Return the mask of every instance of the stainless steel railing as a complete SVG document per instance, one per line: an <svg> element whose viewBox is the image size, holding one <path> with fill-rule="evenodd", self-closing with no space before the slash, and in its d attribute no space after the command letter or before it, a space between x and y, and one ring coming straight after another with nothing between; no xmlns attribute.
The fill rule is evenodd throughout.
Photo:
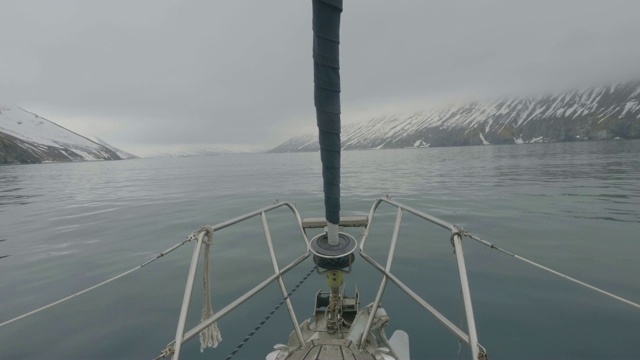
<svg viewBox="0 0 640 360"><path fill-rule="evenodd" d="M470 346L474 360L486 358L486 351L478 342L463 252L461 243L462 229L457 226L387 198L380 198L375 201L366 220L366 226L360 242L360 256L384 275L377 293L359 346L364 347L365 341L389 280L396 285L420 306L429 312L461 341ZM455 325L426 301L407 286L390 271L396 248L401 220L405 212L416 216L451 231L451 238L456 255L468 328L468 334ZM211 231L217 231L260 215L273 267L274 273L249 291L218 311L212 316L185 332L185 324L200 251L205 233L200 233L194 250L190 267L175 339L167 349L172 349L174 360L179 358L181 345L195 337L202 331L232 311L272 283L277 281L286 303L294 330L300 345L305 343L293 308L288 298L282 276L310 256L309 243L302 220L295 206L288 202L282 202L246 214L213 226ZM293 212L307 249L304 254L286 266L280 269L277 262L265 213L281 207L287 207ZM376 210L382 202L397 207L396 218L390 248L385 266L378 263L364 251L365 245ZM363 221L359 221L355 226L360 226Z"/></svg>
<svg viewBox="0 0 640 360"><path fill-rule="evenodd" d="M201 232L198 237L196 245L193 252L191 264L189 271L179 320L173 347L173 359L177 360L183 343L195 337L203 330L220 319L275 281L277 281L283 295L286 299L286 303L292 323L300 344L305 344L294 310L290 301L287 297L288 293L282 280L282 276L310 256L309 241L304 230L300 216L294 205L288 202L280 202L275 204L246 214L213 226L212 231L214 232L255 217L260 215L274 270L274 274L220 310L185 333L185 326L195 275L197 269L200 250L205 233ZM293 213L306 245L306 252L281 270L278 265L265 213L281 207L288 207Z"/></svg>
<svg viewBox="0 0 640 360"><path fill-rule="evenodd" d="M360 342L360 347L363 347L388 281L392 281L396 285L412 299L429 312L460 340L470 346L473 360L486 358L486 351L478 342L474 316L461 241L462 232L461 228L440 219L387 198L380 198L375 201L369 213L367 226L364 231L360 244L360 255L376 269L382 273L383 277ZM412 214L448 230L452 233L451 238L455 251L458 267L465 311L468 327L468 334L455 325L390 272L398 239L398 235L401 221L405 212ZM377 209L381 203L387 203L397 208L396 218L389 251L386 263L384 267L364 252L365 244Z"/></svg>

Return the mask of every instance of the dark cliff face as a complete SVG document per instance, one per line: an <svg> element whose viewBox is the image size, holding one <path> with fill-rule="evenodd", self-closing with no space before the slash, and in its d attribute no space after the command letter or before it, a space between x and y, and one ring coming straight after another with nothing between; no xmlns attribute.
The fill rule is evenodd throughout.
<svg viewBox="0 0 640 360"><path fill-rule="evenodd" d="M342 145L344 149L373 149L436 146L452 146L597 140L605 140L617 138L630 139L640 138L640 81L613 86L593 88L546 96L512 99L501 99L496 101L452 106L406 116L392 116L377 118L367 122L345 126L342 130ZM272 150L272 152L314 151L318 148L313 134L290 139Z"/></svg>
<svg viewBox="0 0 640 360"><path fill-rule="evenodd" d="M20 146L17 145L15 139L3 133L0 133L0 164L30 164L41 163L39 157L26 150Z"/></svg>

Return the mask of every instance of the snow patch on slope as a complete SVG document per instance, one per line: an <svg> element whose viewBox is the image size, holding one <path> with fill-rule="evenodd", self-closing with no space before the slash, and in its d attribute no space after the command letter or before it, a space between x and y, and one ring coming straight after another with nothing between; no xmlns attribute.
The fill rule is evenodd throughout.
<svg viewBox="0 0 640 360"><path fill-rule="evenodd" d="M491 145L491 143L487 141L484 137L482 133L479 133L479 136L484 146L485 145Z"/></svg>
<svg viewBox="0 0 640 360"><path fill-rule="evenodd" d="M430 144L426 143L425 143L423 139L416 141L413 145L413 147L420 148L425 148L430 146Z"/></svg>
<svg viewBox="0 0 640 360"><path fill-rule="evenodd" d="M57 147L61 144L70 143L87 146L93 146L96 144L88 139L74 133L66 129L35 114L33 114L21 108L13 108L4 106L0 108L0 130L17 138L30 142Z"/></svg>
<svg viewBox="0 0 640 360"><path fill-rule="evenodd" d="M435 146L514 144L565 141L580 134L580 139L604 139L616 136L609 130L595 129L596 125L606 121L605 128L618 124L626 124L640 117L640 80L623 85L603 86L550 95L531 96L524 98L510 98L479 102L449 104L409 115L390 115L377 117L366 122L348 124L342 128L342 148L346 150L418 147L418 139ZM316 134L292 138L270 151L277 152L300 151L315 151L319 148ZM630 133L624 138L637 138L637 133ZM602 132L599 136L589 136L593 132Z"/></svg>
<svg viewBox="0 0 640 360"><path fill-rule="evenodd" d="M35 114L18 107L0 106L0 132L4 133L22 141L31 144L30 149L39 154L43 154L47 152L52 148L57 149L58 154L62 154L72 161L79 160L95 160L118 159L117 155L107 148ZM24 144L20 146L24 148L28 148Z"/></svg>

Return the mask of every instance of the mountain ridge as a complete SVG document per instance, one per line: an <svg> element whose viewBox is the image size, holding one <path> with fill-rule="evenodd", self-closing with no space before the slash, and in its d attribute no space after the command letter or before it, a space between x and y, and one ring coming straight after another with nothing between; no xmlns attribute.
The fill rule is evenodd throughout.
<svg viewBox="0 0 640 360"><path fill-rule="evenodd" d="M595 140L605 140L617 138L633 139L640 138L640 80L626 83L568 91L556 94L524 97L506 97L494 100L470 102L439 107L407 115L396 115L380 116L364 122L344 125L341 133L343 150L482 145ZM268 152L281 152L316 151L319 147L315 133L292 137Z"/></svg>
<svg viewBox="0 0 640 360"><path fill-rule="evenodd" d="M117 154L122 160L135 159L139 159L139 157L135 155L120 149L108 143L104 140L96 136L93 136L89 138L89 139L96 143L104 146L108 148Z"/></svg>
<svg viewBox="0 0 640 360"><path fill-rule="evenodd" d="M47 162L58 162L100 160L120 160L121 158L118 154L107 146L97 143L88 138L63 127L43 117L17 106L0 106L0 164L23 164Z"/></svg>

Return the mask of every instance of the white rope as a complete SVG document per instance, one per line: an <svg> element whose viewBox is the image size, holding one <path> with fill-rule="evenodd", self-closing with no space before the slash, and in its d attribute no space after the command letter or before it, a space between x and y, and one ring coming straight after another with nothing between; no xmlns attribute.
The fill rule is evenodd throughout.
<svg viewBox="0 0 640 360"><path fill-rule="evenodd" d="M213 240L213 227L209 226L203 226L199 232L206 232L206 240L202 239L205 246L203 258L204 265L203 274L203 285L204 289L203 306L201 317L201 322L213 316L212 304L210 292L209 257L210 246ZM213 324L206 328L199 334L200 342L200 351L203 352L207 347L216 348L222 339L221 334L216 322L213 323Z"/></svg>
<svg viewBox="0 0 640 360"><path fill-rule="evenodd" d="M138 266L127 271L102 282L83 290L68 296L64 298L29 312L4 322L0 323L0 327L7 325L40 312L61 303L79 296L90 291L107 284L144 267L178 248L194 238L190 236L184 240L167 249L159 254L154 258Z"/></svg>

